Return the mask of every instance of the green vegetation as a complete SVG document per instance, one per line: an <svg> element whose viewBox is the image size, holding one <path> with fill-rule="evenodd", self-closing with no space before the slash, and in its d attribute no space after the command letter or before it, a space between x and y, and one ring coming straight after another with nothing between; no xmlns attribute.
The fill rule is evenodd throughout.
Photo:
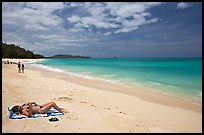
<svg viewBox="0 0 204 135"><path fill-rule="evenodd" d="M77 55L78 56L69 55L57 54L59 55L56 55L48 57L46 58L92 58L87 56L83 56Z"/></svg>
<svg viewBox="0 0 204 135"><path fill-rule="evenodd" d="M33 58L31 59L38 58L44 58L44 56L39 54L35 54L31 51L29 50L25 50L25 49L20 47L13 44L2 43L2 58L25 58L29 59Z"/></svg>

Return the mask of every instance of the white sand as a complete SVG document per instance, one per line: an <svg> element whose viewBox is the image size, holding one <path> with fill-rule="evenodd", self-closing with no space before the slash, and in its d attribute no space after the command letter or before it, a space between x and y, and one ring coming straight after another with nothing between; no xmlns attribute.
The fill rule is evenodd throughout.
<svg viewBox="0 0 204 135"><path fill-rule="evenodd" d="M127 92L121 92L126 91L125 86L115 85L92 80L87 80L71 77L67 77L48 71L44 72L32 69L25 69L25 74L21 74L17 73L17 66L13 64L2 64L2 113L3 111L2 120L2 133L13 132L44 132L57 132L61 133L66 132L197 132L202 133L202 106L197 105L190 102L152 93L142 92L138 89L136 93ZM15 120L9 119L9 114L7 110L7 106L12 106L18 104L22 104L29 101L35 101L40 104L51 101L53 101L58 105L66 109L65 116L56 116L60 120L55 123L48 122L50 117L44 117L40 118ZM19 61L23 62L26 60L21 60Z"/></svg>

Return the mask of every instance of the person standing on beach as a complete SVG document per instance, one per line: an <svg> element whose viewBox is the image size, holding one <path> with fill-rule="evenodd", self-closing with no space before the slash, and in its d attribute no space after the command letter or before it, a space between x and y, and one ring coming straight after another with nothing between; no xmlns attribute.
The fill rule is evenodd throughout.
<svg viewBox="0 0 204 135"><path fill-rule="evenodd" d="M21 73L21 66L19 61L18 64L18 73Z"/></svg>
<svg viewBox="0 0 204 135"><path fill-rule="evenodd" d="M24 64L22 64L22 73L24 73Z"/></svg>

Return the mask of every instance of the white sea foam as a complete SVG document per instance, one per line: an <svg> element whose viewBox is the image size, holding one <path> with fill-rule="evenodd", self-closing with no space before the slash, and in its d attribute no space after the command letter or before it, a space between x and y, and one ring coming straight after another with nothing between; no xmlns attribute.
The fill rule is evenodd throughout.
<svg viewBox="0 0 204 135"><path fill-rule="evenodd" d="M116 81L108 79L96 77L91 76L86 74L85 76L82 72L82 74L79 74L71 72L66 72L66 74L74 76L83 78L91 80L97 80L104 81L112 83L116 83ZM91 73L90 71L89 74Z"/></svg>
<svg viewBox="0 0 204 135"><path fill-rule="evenodd" d="M92 73L90 72L81 72L81 74L86 75L90 75Z"/></svg>
<svg viewBox="0 0 204 135"><path fill-rule="evenodd" d="M39 59L41 60L37 59L39 60L34 60L26 62L23 62L21 63L28 64L34 63L45 60L46 59Z"/></svg>
<svg viewBox="0 0 204 135"><path fill-rule="evenodd" d="M151 87L155 87L160 88L163 84L163 83L156 81L147 81L146 85Z"/></svg>
<svg viewBox="0 0 204 135"><path fill-rule="evenodd" d="M40 64L34 63L30 63L28 64L35 68L39 68L51 71L57 72L64 73L68 75L79 77L91 80L97 80L109 82L114 83L116 83L116 81L108 79L98 78L100 77L94 77L89 75L88 76L86 71L86 73L82 72L82 74L78 73L68 72L70 71L65 71L61 69L51 67ZM88 74L91 74L91 72L88 72Z"/></svg>
<svg viewBox="0 0 204 135"><path fill-rule="evenodd" d="M66 72L60 69L54 68L40 64L30 64L31 66L44 69L51 71L58 72Z"/></svg>
<svg viewBox="0 0 204 135"><path fill-rule="evenodd" d="M199 91L198 93L198 97L202 97L202 91Z"/></svg>
<svg viewBox="0 0 204 135"><path fill-rule="evenodd" d="M92 76L84 75L83 75L71 72L66 72L66 74L70 75L84 78L94 80L92 79L97 79L93 77Z"/></svg>

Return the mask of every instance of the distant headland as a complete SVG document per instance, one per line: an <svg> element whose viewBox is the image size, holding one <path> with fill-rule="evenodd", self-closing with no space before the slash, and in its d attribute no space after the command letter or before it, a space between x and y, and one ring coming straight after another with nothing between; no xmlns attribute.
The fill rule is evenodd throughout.
<svg viewBox="0 0 204 135"><path fill-rule="evenodd" d="M73 55L69 55L59 54L53 56L49 56L47 57L40 54L36 54L29 50L25 50L25 49L14 44L12 44L2 43L2 58L22 58L29 59L44 58L90 58L92 57L85 56L75 55L77 56Z"/></svg>
<svg viewBox="0 0 204 135"><path fill-rule="evenodd" d="M29 50L25 50L25 49L14 44L12 44L2 43L2 58L19 58L23 59L23 58L27 59L31 59L44 58L44 56L39 54L36 54Z"/></svg>
<svg viewBox="0 0 204 135"><path fill-rule="evenodd" d="M47 57L45 58L90 58L92 57L85 56L75 55L77 56L71 55L58 54L53 56Z"/></svg>

